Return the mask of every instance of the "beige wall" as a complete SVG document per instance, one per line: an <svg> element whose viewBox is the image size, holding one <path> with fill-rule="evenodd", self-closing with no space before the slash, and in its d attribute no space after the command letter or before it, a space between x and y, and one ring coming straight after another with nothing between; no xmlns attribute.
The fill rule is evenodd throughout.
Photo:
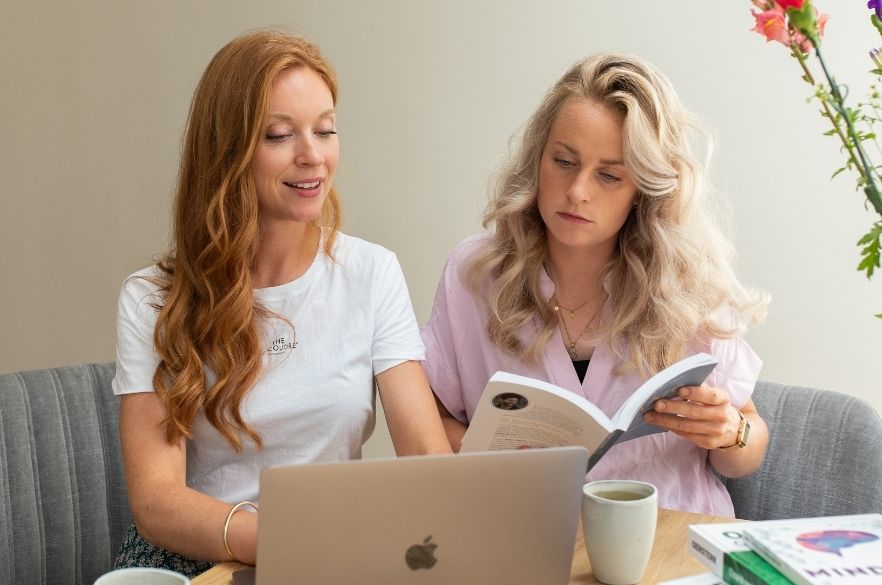
<svg viewBox="0 0 882 585"><path fill-rule="evenodd" d="M645 55L670 75L685 102L707 120L718 136L715 179L732 200L741 276L748 282L769 289L775 298L767 323L751 332L749 339L765 360L764 379L836 389L864 397L881 410L882 360L877 359L882 323L871 316L882 311L882 278L870 283L854 270L858 258L854 243L871 220L849 178L828 179L842 159L814 106L804 103L810 89L800 81L798 67L783 47L765 43L750 30L749 2L559 1L514 3L502 0L434 2L256 1L123 2L111 1L7 3L0 14L0 185L0 372L113 359L115 303L120 280L164 248L178 146L192 89L211 55L234 34L259 25L286 24L316 40L337 66L341 81L340 123L343 162L338 181L347 209L347 231L398 251L420 321L427 317L437 278L447 253L459 239L476 230L491 173L506 150L509 136L525 119L549 84L574 60L592 51L619 50ZM827 33L828 60L839 78L852 84L852 97L862 95L868 81L866 51L882 42L869 26L862 3L818 0L822 7L834 11ZM367 449L369 454L388 452L383 430Z"/></svg>

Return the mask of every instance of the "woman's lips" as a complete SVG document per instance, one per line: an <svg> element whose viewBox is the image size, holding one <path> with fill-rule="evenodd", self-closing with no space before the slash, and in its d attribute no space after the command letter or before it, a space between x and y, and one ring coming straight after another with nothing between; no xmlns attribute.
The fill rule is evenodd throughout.
<svg viewBox="0 0 882 585"><path fill-rule="evenodd" d="M572 214L565 212L557 212L557 215L566 221L574 223L583 224L592 223L587 219L578 215Z"/></svg>
<svg viewBox="0 0 882 585"><path fill-rule="evenodd" d="M302 197L317 197L321 192L321 188L323 180L318 178L294 182L288 181L283 181L283 184L289 189L293 191L298 195Z"/></svg>

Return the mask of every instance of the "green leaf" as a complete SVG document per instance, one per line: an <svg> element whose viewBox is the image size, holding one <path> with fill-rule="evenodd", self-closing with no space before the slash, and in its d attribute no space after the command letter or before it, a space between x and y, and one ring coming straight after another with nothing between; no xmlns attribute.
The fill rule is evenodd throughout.
<svg viewBox="0 0 882 585"><path fill-rule="evenodd" d="M864 246L868 244L875 239L874 234L873 236L872 232L866 234L859 239L856 245L860 246Z"/></svg>
<svg viewBox="0 0 882 585"><path fill-rule="evenodd" d="M865 259L865 260L861 262L857 269L860 272L865 271L867 279L871 279L874 273L876 267L879 267L878 262L876 263L868 262L869 259Z"/></svg>
<svg viewBox="0 0 882 585"><path fill-rule="evenodd" d="M863 246L860 252L862 258L856 270L866 272L868 279L872 278L875 269L880 267L880 260L882 260L882 242L879 241L882 236L882 222L878 222L871 227L873 228L858 241L857 246Z"/></svg>

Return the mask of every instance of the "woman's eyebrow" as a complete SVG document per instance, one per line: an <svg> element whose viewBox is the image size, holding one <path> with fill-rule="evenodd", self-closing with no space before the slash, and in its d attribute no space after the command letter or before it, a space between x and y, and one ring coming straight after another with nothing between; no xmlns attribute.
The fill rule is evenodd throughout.
<svg viewBox="0 0 882 585"><path fill-rule="evenodd" d="M276 120L280 120L289 122L293 122L294 120L290 115L280 112L275 113L270 113L267 119ZM331 108L320 113L317 118L321 119L331 117L335 115L335 109Z"/></svg>
<svg viewBox="0 0 882 585"><path fill-rule="evenodd" d="M574 148L568 144L560 140L558 140L553 143L560 146L561 146L572 154L577 157L579 156L579 152ZM622 160L608 159L601 159L599 162L604 165L614 166L617 165L624 165L624 162Z"/></svg>

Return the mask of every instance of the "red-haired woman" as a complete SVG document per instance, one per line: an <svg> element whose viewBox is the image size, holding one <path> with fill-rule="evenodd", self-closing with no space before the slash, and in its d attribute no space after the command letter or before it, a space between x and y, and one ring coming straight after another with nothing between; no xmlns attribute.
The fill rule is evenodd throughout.
<svg viewBox="0 0 882 585"><path fill-rule="evenodd" d="M194 575L223 560L255 561L257 517L249 503L257 500L259 471L266 466L357 458L374 425L374 381L383 401L393 443L399 455L450 451L421 364L424 352L403 275L395 255L381 247L340 233L341 205L332 184L340 152L334 119L338 85L332 68L315 46L300 38L264 29L234 39L216 54L200 80L190 110L176 194L173 246L158 264L131 275L124 284L119 300L116 391L121 396L120 429L129 498L135 521L117 558L117 566L161 566Z"/></svg>

